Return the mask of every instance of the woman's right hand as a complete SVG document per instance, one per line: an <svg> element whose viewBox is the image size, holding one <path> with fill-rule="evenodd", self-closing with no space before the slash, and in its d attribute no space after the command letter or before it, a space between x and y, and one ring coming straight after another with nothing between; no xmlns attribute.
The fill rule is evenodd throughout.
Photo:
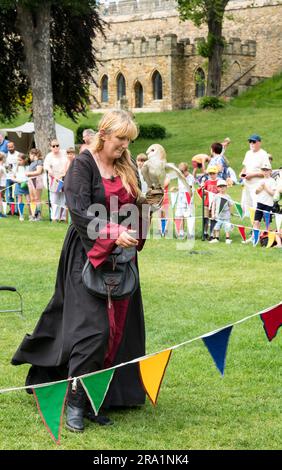
<svg viewBox="0 0 282 470"><path fill-rule="evenodd" d="M116 245L126 248L132 247L138 245L138 240L137 240L131 236L130 235L127 231L123 231L118 238L115 243L116 243Z"/></svg>

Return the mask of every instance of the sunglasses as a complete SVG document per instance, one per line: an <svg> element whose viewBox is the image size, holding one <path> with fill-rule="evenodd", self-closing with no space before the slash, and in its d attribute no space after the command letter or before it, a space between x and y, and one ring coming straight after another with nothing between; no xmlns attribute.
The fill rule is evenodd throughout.
<svg viewBox="0 0 282 470"><path fill-rule="evenodd" d="M249 144L250 143L254 144L258 142L258 141L253 140L249 140Z"/></svg>
<svg viewBox="0 0 282 470"><path fill-rule="evenodd" d="M51 146L53 147L51 148L59 147L59 144L55 144Z"/></svg>

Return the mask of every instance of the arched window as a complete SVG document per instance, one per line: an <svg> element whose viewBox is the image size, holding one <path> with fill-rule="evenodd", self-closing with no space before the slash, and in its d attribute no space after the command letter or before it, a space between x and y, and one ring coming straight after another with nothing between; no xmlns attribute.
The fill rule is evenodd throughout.
<svg viewBox="0 0 282 470"><path fill-rule="evenodd" d="M195 76L195 94L197 98L199 98L205 96L205 74L202 68L198 68L196 71Z"/></svg>
<svg viewBox="0 0 282 470"><path fill-rule="evenodd" d="M134 87L135 99L135 107L138 108L142 108L143 106L143 88L140 82L138 81L137 81Z"/></svg>
<svg viewBox="0 0 282 470"><path fill-rule="evenodd" d="M162 77L158 71L155 71L153 74L152 78L153 90L153 99L156 100L161 100L163 97Z"/></svg>
<svg viewBox="0 0 282 470"><path fill-rule="evenodd" d="M101 84L101 101L104 102L108 102L108 77L109 76L105 75L102 77Z"/></svg>
<svg viewBox="0 0 282 470"><path fill-rule="evenodd" d="M236 61L235 61L232 66L231 71L232 76L233 80L238 80L241 75L241 69L240 64Z"/></svg>
<svg viewBox="0 0 282 470"><path fill-rule="evenodd" d="M117 98L119 101L122 97L126 96L126 88L125 79L122 73L119 73L118 77L117 78Z"/></svg>

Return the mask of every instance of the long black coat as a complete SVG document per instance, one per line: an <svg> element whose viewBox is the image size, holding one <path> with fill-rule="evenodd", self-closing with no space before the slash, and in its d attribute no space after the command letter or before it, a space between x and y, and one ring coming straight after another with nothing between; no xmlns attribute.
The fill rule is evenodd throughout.
<svg viewBox="0 0 282 470"><path fill-rule="evenodd" d="M65 238L59 262L54 295L41 316L33 333L25 336L12 360L13 365L28 363L33 364L27 379L27 384L41 383L79 375L103 369L108 342L109 326L106 301L90 295L83 286L81 276L83 267L89 252L93 248L95 241L88 239L87 227L92 218L87 215L88 208L94 203L106 204L104 187L98 168L90 152L85 151L75 159L66 175L64 189L72 221ZM144 318L140 286L130 299L123 334L113 365L129 361L145 354L145 337ZM105 406L125 406L143 404L146 398L139 377L138 364L131 364L117 369L105 400Z"/></svg>

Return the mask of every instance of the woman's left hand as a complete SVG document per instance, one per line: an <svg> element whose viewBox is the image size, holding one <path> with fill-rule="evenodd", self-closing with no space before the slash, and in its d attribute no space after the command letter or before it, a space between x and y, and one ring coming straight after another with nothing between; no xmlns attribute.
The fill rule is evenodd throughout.
<svg viewBox="0 0 282 470"><path fill-rule="evenodd" d="M137 240L131 236L130 235L127 231L123 231L125 232L122 232L116 241L116 245L126 248L132 247L138 245L138 240Z"/></svg>

